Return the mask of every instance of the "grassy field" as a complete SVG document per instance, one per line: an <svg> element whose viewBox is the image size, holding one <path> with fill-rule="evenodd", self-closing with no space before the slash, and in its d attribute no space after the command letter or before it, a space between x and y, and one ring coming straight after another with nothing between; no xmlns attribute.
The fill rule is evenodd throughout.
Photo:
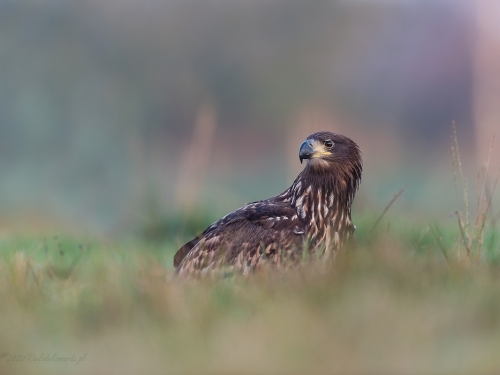
<svg viewBox="0 0 500 375"><path fill-rule="evenodd" d="M323 374L330 373L349 374L372 373L444 374L497 373L500 369L500 234L494 225L486 224L481 234L476 233L469 244L454 220L445 225L406 222L400 218L384 217L375 231L371 230L375 217L357 219L358 247L340 254L332 266L313 265L286 272L262 273L245 279L207 280L203 282L183 282L172 278L171 260L176 246L168 243L157 244L137 243L112 244L101 240L55 237L5 235L0 238L0 374L58 373L113 374L203 373L212 374Z"/></svg>
<svg viewBox="0 0 500 375"><path fill-rule="evenodd" d="M171 260L179 244L161 235L164 228L196 230L205 226L215 218L199 215L183 223L176 217L160 225L154 224L142 234L151 240L110 241L57 235L20 235L6 230L0 237L0 374L363 374L500 374L500 214L491 207L496 183L491 183L486 169L478 174L478 197L473 209L468 200L467 182L463 178L456 137L453 149L456 191L463 196L462 209L437 223L395 216L353 215L357 226L355 247L339 251L334 262L307 262L288 271L264 270L249 276L186 281L175 278Z"/></svg>

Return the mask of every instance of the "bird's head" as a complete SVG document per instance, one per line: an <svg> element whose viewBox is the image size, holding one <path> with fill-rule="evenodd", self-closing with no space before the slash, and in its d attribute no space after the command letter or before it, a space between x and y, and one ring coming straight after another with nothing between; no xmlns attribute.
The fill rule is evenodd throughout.
<svg viewBox="0 0 500 375"><path fill-rule="evenodd" d="M361 153L357 144L347 137L335 133L323 131L311 134L301 145L299 151L299 157L300 161L307 160L308 167L317 170L331 169L334 168L348 171L347 170L352 168L357 169L361 172L362 161L361 157Z"/></svg>

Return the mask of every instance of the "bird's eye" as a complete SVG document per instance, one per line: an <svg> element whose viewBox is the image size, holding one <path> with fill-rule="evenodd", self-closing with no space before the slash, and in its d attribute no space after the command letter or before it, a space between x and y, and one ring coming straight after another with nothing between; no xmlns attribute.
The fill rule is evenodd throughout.
<svg viewBox="0 0 500 375"><path fill-rule="evenodd" d="M324 142L325 147L330 148L332 148L334 144L331 140L328 140Z"/></svg>

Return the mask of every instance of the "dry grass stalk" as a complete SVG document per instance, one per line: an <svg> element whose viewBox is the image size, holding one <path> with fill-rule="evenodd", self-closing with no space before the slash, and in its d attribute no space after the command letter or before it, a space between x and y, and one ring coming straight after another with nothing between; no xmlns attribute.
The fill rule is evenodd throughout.
<svg viewBox="0 0 500 375"><path fill-rule="evenodd" d="M465 212L463 213L457 210L455 213L457 217L460 232L459 247L461 243L465 249L468 259L472 261L481 261L484 251L484 240L487 221L489 212L491 208L493 195L497 185L499 174L496 177L492 187L490 181L490 165L492 152L494 145L494 136L490 146L487 162L485 166L477 175L477 208L476 217L472 225L470 221L470 215L467 180L464 178L455 123L453 121L452 126L453 130L452 149L452 162L455 186L457 194L459 185L457 175L458 174L460 178L461 187ZM494 225L495 216L492 216L492 224Z"/></svg>
<svg viewBox="0 0 500 375"><path fill-rule="evenodd" d="M458 140L455 121L453 121L452 124L453 133L452 146L452 163L454 176L455 188L458 194L457 169L459 175L462 188L463 196L463 200L465 208L465 227L469 227L469 220L470 214L468 200L468 186L467 179L464 178L461 160L460 156Z"/></svg>
<svg viewBox="0 0 500 375"><path fill-rule="evenodd" d="M395 194L391 200L386 206L382 213L381 214L375 222L372 227L370 231L370 233L374 233L373 232L383 217L389 209L393 203L397 200L399 196L403 193L407 186L406 185Z"/></svg>
<svg viewBox="0 0 500 375"><path fill-rule="evenodd" d="M200 107L193 133L190 145L187 147L182 159L182 164L181 173L177 181L176 203L178 201L179 208L185 211L192 211L198 201L199 195L202 190L210 158L211 151L213 147L214 139L216 128L216 114L215 109L212 105L205 104Z"/></svg>

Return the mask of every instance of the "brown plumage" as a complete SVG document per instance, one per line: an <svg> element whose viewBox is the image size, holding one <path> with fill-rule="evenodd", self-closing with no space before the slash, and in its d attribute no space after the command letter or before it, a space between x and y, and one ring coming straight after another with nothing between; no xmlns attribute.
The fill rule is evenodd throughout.
<svg viewBox="0 0 500 375"><path fill-rule="evenodd" d="M174 266L180 276L202 275L216 271L236 271L246 273L264 264L279 265L286 259L287 263L294 263L301 258L305 249L311 253L329 254L341 247L356 229L351 220L351 205L361 180L362 166L361 152L355 142L344 136L329 132L319 132L311 135L301 145L299 151L300 161L307 159L306 166L293 183L291 187L281 194L265 200L250 203L225 216L211 225L201 234L180 248L174 256Z"/></svg>

